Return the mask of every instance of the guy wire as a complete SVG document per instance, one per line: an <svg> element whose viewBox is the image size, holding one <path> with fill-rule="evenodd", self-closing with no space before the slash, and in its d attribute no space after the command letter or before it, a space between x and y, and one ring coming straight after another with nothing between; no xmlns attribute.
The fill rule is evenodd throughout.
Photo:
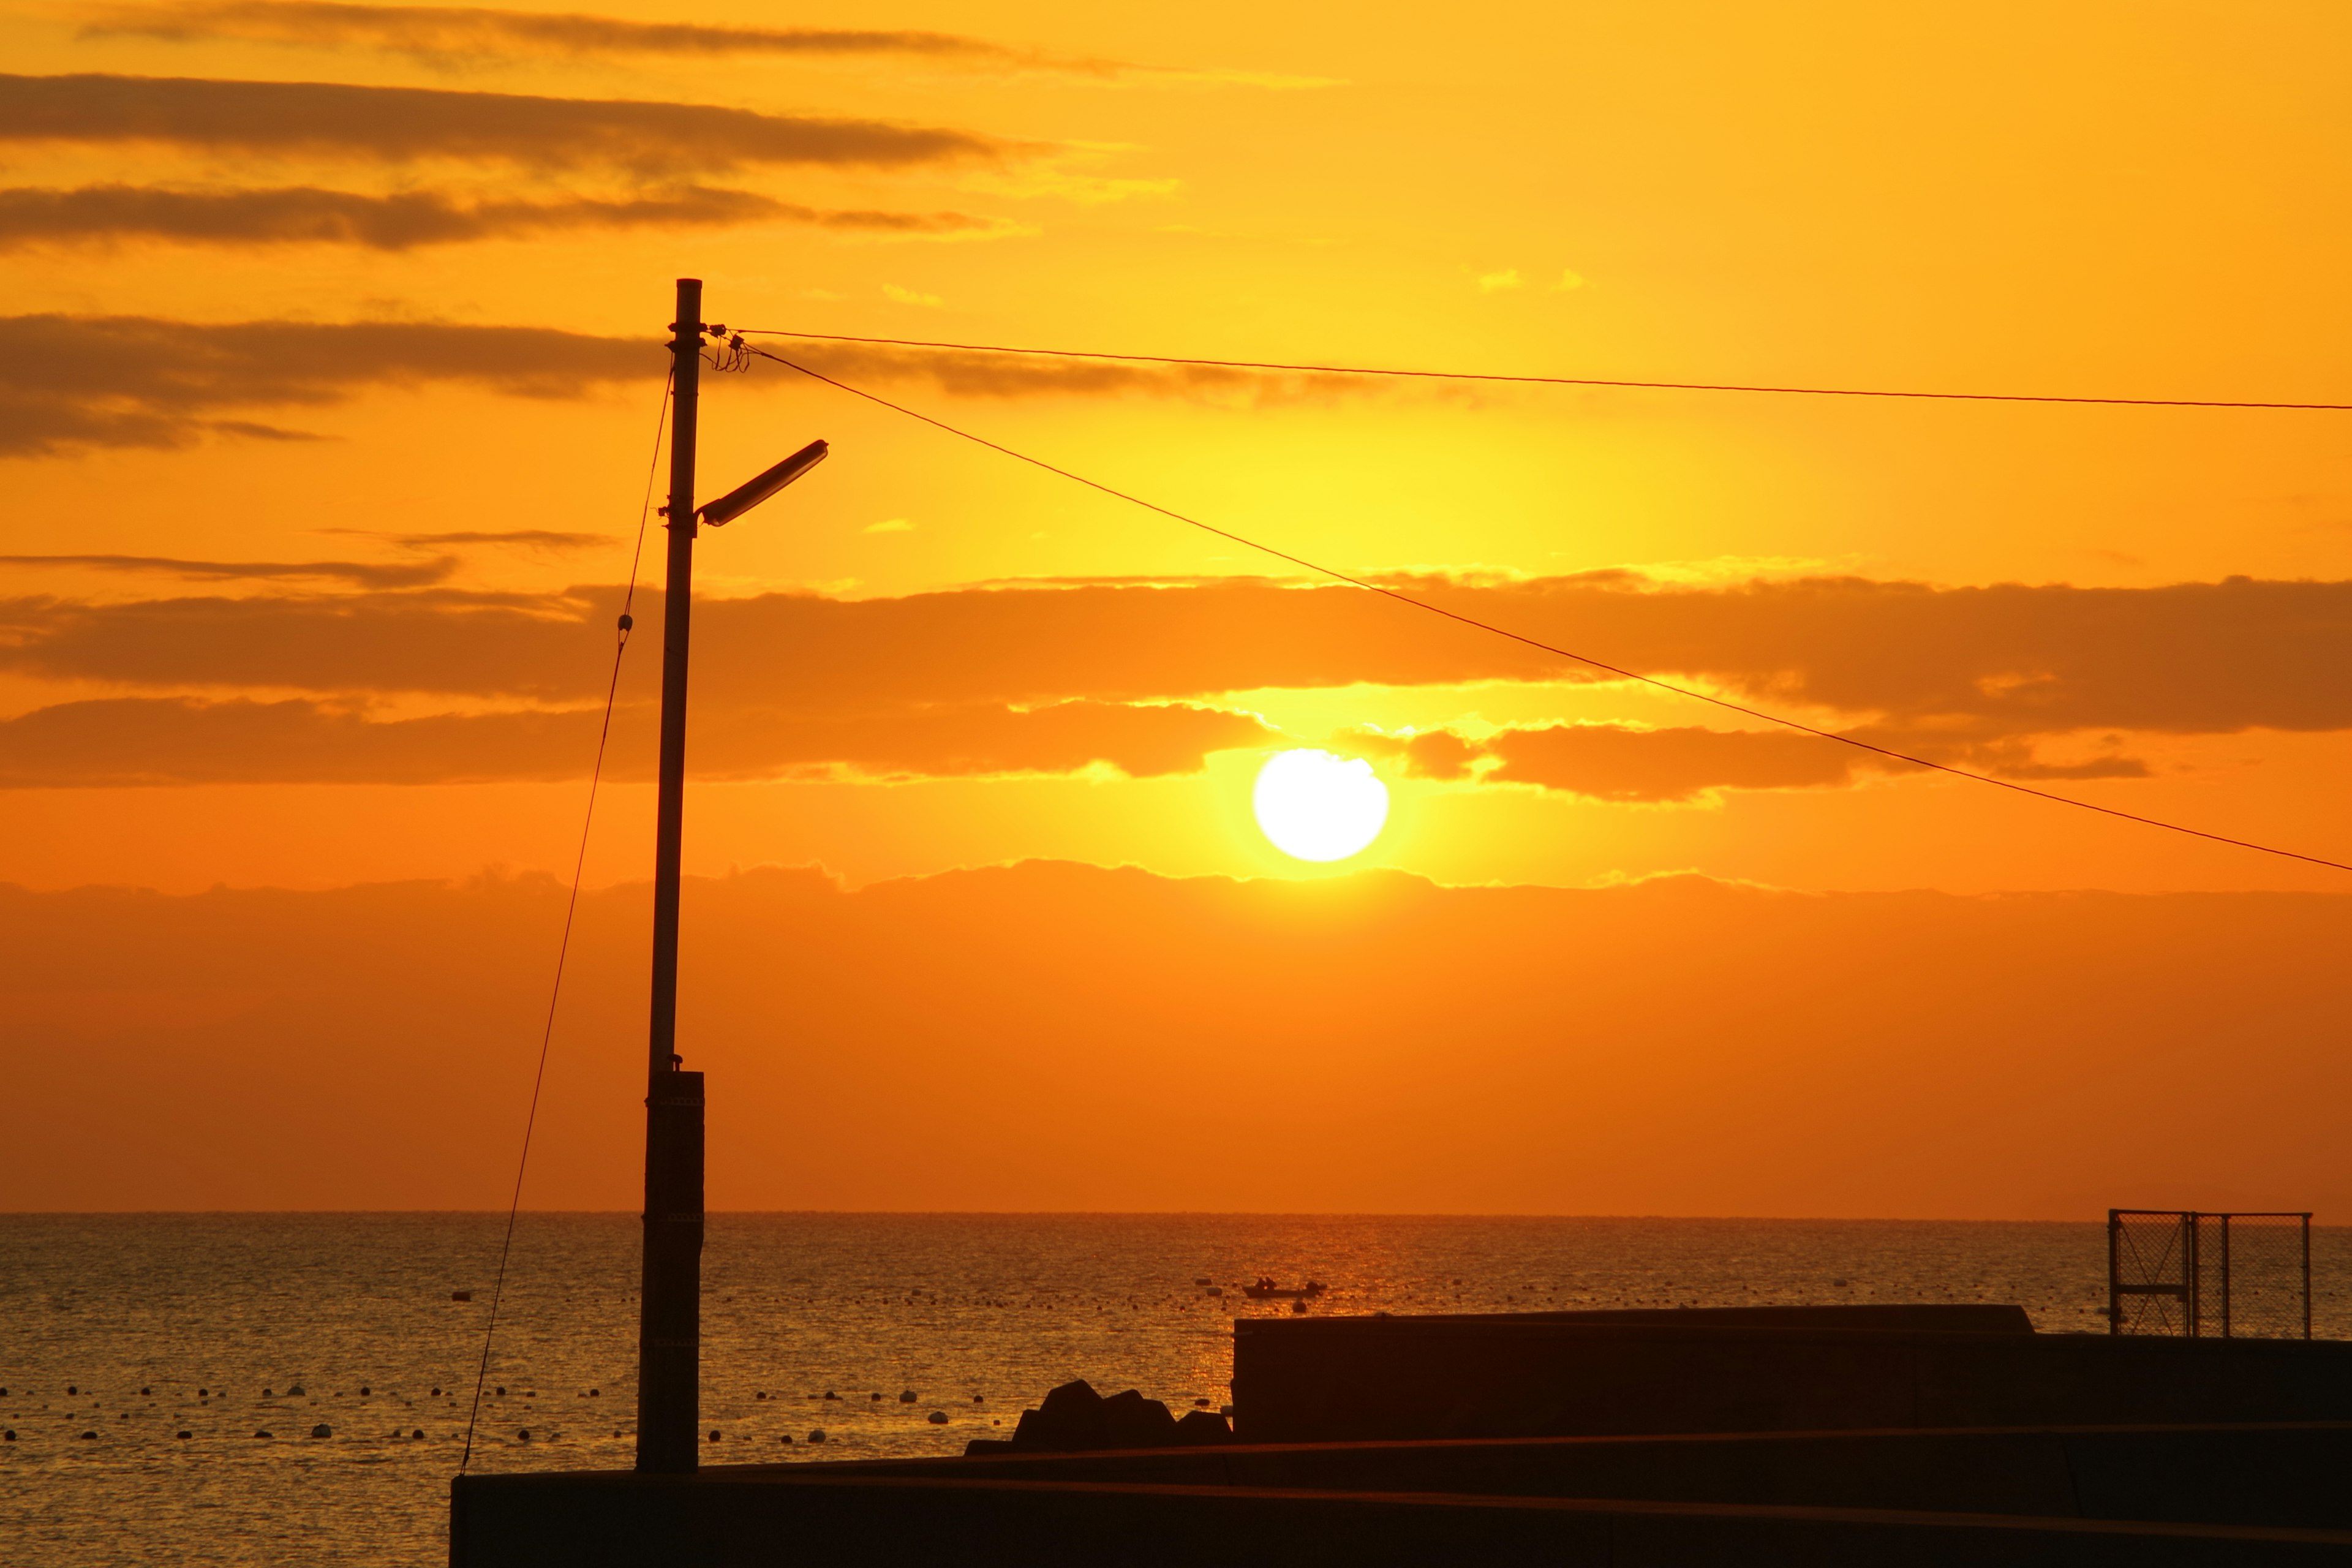
<svg viewBox="0 0 2352 1568"><path fill-rule="evenodd" d="M584 870L585 858L617 691L618 675L633 626L632 609L675 376L674 366L664 388L623 608L617 621L617 637L578 848L518 1164L468 1420L459 1473L465 1474L469 1463L519 1211L520 1202Z"/></svg>

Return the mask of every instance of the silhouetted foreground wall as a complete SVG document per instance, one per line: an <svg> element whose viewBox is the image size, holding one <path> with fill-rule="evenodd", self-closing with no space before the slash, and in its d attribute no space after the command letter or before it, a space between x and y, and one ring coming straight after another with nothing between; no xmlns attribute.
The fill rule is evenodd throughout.
<svg viewBox="0 0 2352 1568"><path fill-rule="evenodd" d="M1202 1449L865 1462L825 1469L933 1479L1082 1481L1122 1485L1220 1485L1276 1489L1600 1499L1886 1510L2352 1530L2352 1423L2208 1427L2077 1428L1505 1439L1238 1447ZM809 1474L809 1467L777 1468L777 1474Z"/></svg>
<svg viewBox="0 0 2352 1568"><path fill-rule="evenodd" d="M2352 1342L2209 1340L1865 1330L1717 1323L1602 1322L1528 1317L1246 1319L1235 1322L1235 1435L1244 1443L1358 1441L1412 1438L1970 1426L2161 1425L2352 1419Z"/></svg>
<svg viewBox="0 0 2352 1568"><path fill-rule="evenodd" d="M1132 1568L1345 1564L1349 1568L1543 1564L1547 1568L1808 1568L2000 1564L2011 1568L2239 1568L2352 1563L2352 1534L1916 1513L1541 1499L1420 1497L1205 1487L1142 1487L823 1476L803 1466L796 1479L778 1479L772 1471L717 1469L675 1478L573 1474L467 1478L453 1486L452 1568L773 1568L814 1563L1025 1567L1062 1563Z"/></svg>

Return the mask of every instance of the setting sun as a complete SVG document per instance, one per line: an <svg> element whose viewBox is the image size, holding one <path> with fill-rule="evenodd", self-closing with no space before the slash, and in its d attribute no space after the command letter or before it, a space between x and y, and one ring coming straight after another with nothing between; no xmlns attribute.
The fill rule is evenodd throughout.
<svg viewBox="0 0 2352 1568"><path fill-rule="evenodd" d="M1276 753L1260 769L1254 790L1253 807L1261 830L1276 847L1296 858L1318 862L1337 861L1358 853L1377 837L1385 823L1389 805L1388 791L1364 760L1341 758L1322 750L1300 749Z"/></svg>

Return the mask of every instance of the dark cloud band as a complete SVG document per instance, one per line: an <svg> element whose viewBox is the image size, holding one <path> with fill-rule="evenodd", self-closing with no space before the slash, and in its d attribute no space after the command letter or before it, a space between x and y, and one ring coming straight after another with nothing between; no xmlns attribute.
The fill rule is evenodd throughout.
<svg viewBox="0 0 2352 1568"><path fill-rule="evenodd" d="M364 47L436 61L521 56L592 57L666 56L694 58L884 56L941 63L1111 75L1129 68L1113 62L1055 57L965 36L922 30L730 26L681 22L649 22L589 15L520 12L488 8L339 4L330 0L229 0L226 3L163 6L123 5L101 9L80 29L86 37L138 36L177 41L226 38L320 47Z"/></svg>
<svg viewBox="0 0 2352 1568"><path fill-rule="evenodd" d="M50 77L0 75L0 142L151 143L205 151L406 162L428 158L503 162L549 168L601 165L654 174L793 164L893 169L1000 159L1021 150L1012 143L959 130L899 125L867 120L769 115L717 106L645 100L600 100L425 89L87 74Z"/></svg>
<svg viewBox="0 0 2352 1568"><path fill-rule="evenodd" d="M374 195L313 187L191 191L110 184L68 189L0 188L0 247L142 239L221 246L330 244L396 251L434 245L642 227L733 226L764 223L805 225L843 233L905 237L971 234L1002 226L964 214L822 209L744 191L696 187L614 200L467 201L432 191Z"/></svg>
<svg viewBox="0 0 2352 1568"><path fill-rule="evenodd" d="M2007 739L2094 730L2187 733L2352 730L2352 684L2310 679L2310 671L2352 668L2352 583L2230 581L2140 589L2009 585L1951 589L1847 579L1664 591L1614 574L1511 583L1415 582L1415 592L1452 607L1643 670L1672 674L1836 719L1862 738L1907 746L1994 747ZM854 602L784 594L710 602L697 614L698 699L847 714L934 704L1183 700L1258 689L1591 679L1580 667L1348 590L1239 579L1190 584L969 589ZM583 702L601 694L615 590L530 595L467 595L447 590L251 599L194 597L97 605L46 599L0 602L0 667L39 679L105 680L178 691L203 686ZM659 595L639 594L640 638L659 620ZM651 682L651 659L634 661L624 680Z"/></svg>
<svg viewBox="0 0 2352 1568"><path fill-rule="evenodd" d="M231 416L239 410L331 405L367 386L463 384L516 395L572 398L619 382L659 378L667 363L662 344L523 327L484 327L426 322L307 323L275 321L205 324L133 317L81 319L40 315L0 319L0 455L44 453L71 447L173 447L218 428L243 435L292 434Z"/></svg>
<svg viewBox="0 0 2352 1568"><path fill-rule="evenodd" d="M277 783L409 784L562 780L585 776L594 754L600 714L591 710L448 714L388 721L320 702L133 698L61 703L0 722L0 788ZM1071 773L1101 763L1137 778L1198 772L1209 752L1268 743L1276 735L1251 715L1192 705L1131 706L1078 701L1024 711L987 705L856 715L803 715L772 708L723 706L704 713L689 763L695 777L740 780L838 771L873 779ZM653 776L653 707L636 702L619 717L606 776L640 781Z"/></svg>

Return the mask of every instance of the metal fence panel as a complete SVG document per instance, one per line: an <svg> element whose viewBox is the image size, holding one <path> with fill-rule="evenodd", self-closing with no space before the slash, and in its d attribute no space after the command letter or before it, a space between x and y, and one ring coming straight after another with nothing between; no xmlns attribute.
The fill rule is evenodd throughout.
<svg viewBox="0 0 2352 1568"><path fill-rule="evenodd" d="M2111 1333L2235 1338L2310 1338L2309 1214L2110 1210L2109 1219L2109 1319Z"/></svg>

